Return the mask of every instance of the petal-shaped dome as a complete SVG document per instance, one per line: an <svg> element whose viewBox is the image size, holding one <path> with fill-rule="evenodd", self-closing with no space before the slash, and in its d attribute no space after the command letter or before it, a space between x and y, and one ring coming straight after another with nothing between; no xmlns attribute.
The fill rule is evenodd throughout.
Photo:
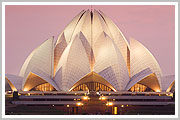
<svg viewBox="0 0 180 120"><path fill-rule="evenodd" d="M54 50L54 76L55 74L57 65L60 59L62 54L67 46L67 43L65 39L64 32L59 39L58 45L57 43L56 46Z"/></svg>
<svg viewBox="0 0 180 120"><path fill-rule="evenodd" d="M95 60L95 59L94 55L93 50L88 41L82 32L80 32L79 37L79 38L81 41L87 54L89 60L91 71L93 71Z"/></svg>
<svg viewBox="0 0 180 120"><path fill-rule="evenodd" d="M81 31L83 34L86 38L90 45L91 43L90 44L91 40L91 17L90 12L88 9L82 16L78 23L77 22L76 28L75 28L73 33L72 36L71 40L74 40L77 34L78 35Z"/></svg>
<svg viewBox="0 0 180 120"><path fill-rule="evenodd" d="M68 91L73 85L74 84L83 77L90 72L90 67L88 57L83 45L77 34L74 40L71 41L68 45L63 53L61 58L59 62L57 67L57 71L55 76L55 80L61 90Z"/></svg>
<svg viewBox="0 0 180 120"><path fill-rule="evenodd" d="M10 74L6 74L5 77L6 75L6 81L8 81L8 83L13 91L21 90L22 88L22 83L23 77L18 76Z"/></svg>
<svg viewBox="0 0 180 120"><path fill-rule="evenodd" d="M150 88L156 92L160 92L161 91L159 82L156 75L149 69L151 68L146 68L148 69L145 69L133 76L130 81L126 87L125 91L126 90L128 90L137 83L144 85Z"/></svg>
<svg viewBox="0 0 180 120"><path fill-rule="evenodd" d="M53 38L47 40L34 50L32 52L27 58L22 67L19 75L22 79L22 83L16 83L16 79L11 81L8 77L6 77L8 82L11 87L23 89L23 90L27 88L29 90L36 86L41 84L48 83L52 86L57 90L69 91L76 82L77 84L80 79L81 83L86 77L90 73L96 73L100 76L114 88L114 89L119 90L127 90L137 83L145 85L150 88L156 91L166 90L174 84L173 77L161 77L162 75L161 69L156 60L150 52L140 43L133 39L131 39L130 47L126 39L120 30L110 18L109 18L100 11L95 11L83 10L70 22L64 30L58 37L57 41L54 45ZM21 88L16 85L17 84L21 84ZM165 82L164 84L161 82Z"/></svg>
<svg viewBox="0 0 180 120"><path fill-rule="evenodd" d="M35 52L37 48L35 49L34 49L26 59L24 63L21 68L19 75L19 76L24 77L25 75L26 70L31 59Z"/></svg>
<svg viewBox="0 0 180 120"><path fill-rule="evenodd" d="M49 78L52 78L54 70L53 71L54 55L54 47L53 38L51 38L47 40L32 52L28 57L22 67L20 72L20 76L24 77L23 83L22 86L24 86L26 79L30 72L34 73L34 69L37 73L37 75L42 73L39 73L42 71L43 72L49 76ZM40 70L38 74L38 71L35 69L39 69Z"/></svg>
<svg viewBox="0 0 180 120"><path fill-rule="evenodd" d="M67 43L69 44L70 40L71 42L72 35L79 21L83 15L85 11L83 9L79 14L75 16L71 22L67 25L63 32L59 35L56 45L61 42L61 37L64 33L65 38Z"/></svg>
<svg viewBox="0 0 180 120"><path fill-rule="evenodd" d="M146 68L148 69L145 69L138 73L132 77L131 78L125 89L126 90L128 91L130 88L143 79L153 73L152 72L150 69L151 68Z"/></svg>
<svg viewBox="0 0 180 120"><path fill-rule="evenodd" d="M162 90L168 92L170 91L172 87L175 83L175 75L167 75L169 76L164 76L161 78L162 80L161 79L162 83Z"/></svg>
<svg viewBox="0 0 180 120"><path fill-rule="evenodd" d="M54 80L51 79L47 74L40 70L41 69L35 68L37 69L33 70L33 74L31 71L27 77L25 82L22 88L22 90L27 91L28 91L37 86L45 83L48 83L52 86L57 90L59 90L59 88L54 81Z"/></svg>
<svg viewBox="0 0 180 120"><path fill-rule="evenodd" d="M130 55L131 71L131 76L133 76L138 73L147 68L150 68L151 71L156 74L158 80L160 85L160 89L161 87L161 78L162 74L161 69L159 65L153 55L139 42L131 38L130 42L130 46L131 50Z"/></svg>
<svg viewBox="0 0 180 120"><path fill-rule="evenodd" d="M76 35L80 34L81 32L86 39L91 47L91 49L93 49L94 45L94 44L101 34L103 32L104 32L112 39L119 49L123 57L128 69L130 75L130 57L128 57L129 53L129 46L124 36L117 26L107 17L101 12L95 11L97 10L91 11L87 10L79 13L69 24L65 29L64 32L64 34L67 44L69 44L71 40L74 40ZM91 69L93 69L94 65L95 59L93 56L93 50L91 50L90 51L91 55L92 54L90 58ZM60 42L63 35L63 33L58 37L58 41L56 45ZM67 35L66 32L67 32L69 33ZM67 31L71 31L69 32Z"/></svg>
<svg viewBox="0 0 180 120"><path fill-rule="evenodd" d="M93 18L92 23L92 39L93 43L95 43L103 31L104 32L111 38L112 38L112 36L104 20L101 16L99 12L95 10L94 11L92 17Z"/></svg>
<svg viewBox="0 0 180 120"><path fill-rule="evenodd" d="M106 24L106 25L108 28L112 37L111 39L112 39L119 49L120 50L123 57L127 65L129 64L127 58L129 47L129 45L126 39L123 34L120 30L111 19L107 17L104 13L100 11L100 14L104 20Z"/></svg>
<svg viewBox="0 0 180 120"><path fill-rule="evenodd" d="M113 85L116 90L124 90L129 80L129 74L127 69L126 64L119 50L112 40L106 33L102 32L98 39L97 40L94 44L94 53L96 62L95 64L94 71L100 75L105 79L112 85Z"/></svg>

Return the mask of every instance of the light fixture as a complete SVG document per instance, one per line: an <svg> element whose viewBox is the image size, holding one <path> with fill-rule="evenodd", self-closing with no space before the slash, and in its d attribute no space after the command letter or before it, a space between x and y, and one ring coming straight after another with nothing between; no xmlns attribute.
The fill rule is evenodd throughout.
<svg viewBox="0 0 180 120"><path fill-rule="evenodd" d="M108 102L107 101L106 106L112 106L114 104L112 102Z"/></svg>
<svg viewBox="0 0 180 120"><path fill-rule="evenodd" d="M96 92L96 94L100 95L100 92Z"/></svg>
<svg viewBox="0 0 180 120"><path fill-rule="evenodd" d="M158 89L155 90L156 92L160 92L160 90Z"/></svg>
<svg viewBox="0 0 180 120"><path fill-rule="evenodd" d="M101 96L100 98L99 96L99 100L105 100L107 98L103 96Z"/></svg>
<svg viewBox="0 0 180 120"><path fill-rule="evenodd" d="M23 91L28 91L27 87L26 89L25 87Z"/></svg>
<svg viewBox="0 0 180 120"><path fill-rule="evenodd" d="M90 98L88 96L84 96L83 99L84 100L88 100Z"/></svg>
<svg viewBox="0 0 180 120"><path fill-rule="evenodd" d="M78 106L80 106L85 105L83 103L79 102L75 104Z"/></svg>

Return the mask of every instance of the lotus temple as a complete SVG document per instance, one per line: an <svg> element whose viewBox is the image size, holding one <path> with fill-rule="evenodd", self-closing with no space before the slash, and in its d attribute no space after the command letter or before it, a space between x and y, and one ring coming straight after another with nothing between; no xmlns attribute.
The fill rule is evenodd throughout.
<svg viewBox="0 0 180 120"><path fill-rule="evenodd" d="M6 85L5 87L7 95L10 91L16 99L13 99L12 103L16 105L35 106L44 105L54 107L58 106L66 111L66 114L82 114L83 110L87 115L89 111L96 111L96 113L103 114L107 113L112 114L125 114L126 108L135 107L133 108L141 107L145 109L144 107L151 107L159 109L165 108L170 105L174 105L175 81L175 75L164 76L157 61L150 51L141 43L133 38L129 38L129 43L117 25L100 10L84 10L77 14L73 19L60 34L57 39L57 40L51 37L35 48L29 55L22 65L19 75L6 74L6 79L5 77ZM161 114L169 114L164 112ZM89 106L95 106L93 107L87 107ZM169 112L171 114L173 110Z"/></svg>

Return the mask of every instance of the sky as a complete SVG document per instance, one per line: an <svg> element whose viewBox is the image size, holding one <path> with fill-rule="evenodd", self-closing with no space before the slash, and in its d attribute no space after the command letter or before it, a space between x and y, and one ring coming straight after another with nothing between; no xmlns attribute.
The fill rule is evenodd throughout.
<svg viewBox="0 0 180 120"><path fill-rule="evenodd" d="M66 26L81 10L86 9L91 9L91 5L70 5L72 6L64 5L45 5L41 6L37 5L36 6L28 5L20 5L22 6L14 5L7 5L5 8L5 74L11 74L18 75L23 64L26 59L31 52L42 43L53 35L56 39ZM148 5L93 5L92 8L93 9L101 10L105 15L112 19L122 32L128 41L130 37L132 37L140 42L151 52L158 62L161 68L164 75L175 75L175 12L174 6L170 5L154 5L156 6Z"/></svg>

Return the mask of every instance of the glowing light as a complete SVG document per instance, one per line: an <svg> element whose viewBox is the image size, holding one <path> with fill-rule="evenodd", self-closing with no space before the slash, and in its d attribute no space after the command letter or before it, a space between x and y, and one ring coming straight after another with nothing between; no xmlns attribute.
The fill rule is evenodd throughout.
<svg viewBox="0 0 180 120"><path fill-rule="evenodd" d="M69 105L66 106L69 107Z"/></svg>
<svg viewBox="0 0 180 120"><path fill-rule="evenodd" d="M12 93L12 91L8 91L8 93Z"/></svg>
<svg viewBox="0 0 180 120"><path fill-rule="evenodd" d="M111 102L107 102L106 106L112 106L114 104Z"/></svg>
<svg viewBox="0 0 180 120"><path fill-rule="evenodd" d="M158 89L154 90L157 92L162 92Z"/></svg>
<svg viewBox="0 0 180 120"><path fill-rule="evenodd" d="M102 96L102 100L105 100L107 98L103 97Z"/></svg>
<svg viewBox="0 0 180 120"><path fill-rule="evenodd" d="M80 106L85 105L83 103L79 102L75 105Z"/></svg>
<svg viewBox="0 0 180 120"><path fill-rule="evenodd" d="M76 104L79 106L82 104L80 102Z"/></svg>
<svg viewBox="0 0 180 120"><path fill-rule="evenodd" d="M26 89L25 87L23 91L28 91L27 87Z"/></svg>
<svg viewBox="0 0 180 120"><path fill-rule="evenodd" d="M114 113L116 116L117 112L117 107L114 107Z"/></svg>
<svg viewBox="0 0 180 120"><path fill-rule="evenodd" d="M90 98L88 96L84 96L83 99L84 100L88 100Z"/></svg>
<svg viewBox="0 0 180 120"><path fill-rule="evenodd" d="M124 107L124 105L121 105L121 107Z"/></svg>
<svg viewBox="0 0 180 120"><path fill-rule="evenodd" d="M111 102L109 102L109 106L112 106L114 104Z"/></svg>
<svg viewBox="0 0 180 120"><path fill-rule="evenodd" d="M129 106L127 105L126 105L127 107Z"/></svg>
<svg viewBox="0 0 180 120"><path fill-rule="evenodd" d="M10 94L12 93L12 91L8 91L5 93Z"/></svg>
<svg viewBox="0 0 180 120"><path fill-rule="evenodd" d="M169 93L171 94L166 94L166 96L170 96L173 97L173 93Z"/></svg>
<svg viewBox="0 0 180 120"><path fill-rule="evenodd" d="M98 99L101 100L105 100L107 98L103 96L102 96Z"/></svg>
<svg viewBox="0 0 180 120"><path fill-rule="evenodd" d="M173 93L172 92L169 96L173 97Z"/></svg>

